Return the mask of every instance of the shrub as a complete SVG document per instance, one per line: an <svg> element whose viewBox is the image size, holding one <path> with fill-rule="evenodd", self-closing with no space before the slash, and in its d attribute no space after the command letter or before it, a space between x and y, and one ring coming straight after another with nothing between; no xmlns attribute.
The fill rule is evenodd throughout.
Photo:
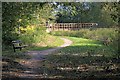
<svg viewBox="0 0 120 80"><path fill-rule="evenodd" d="M116 49L118 49L118 29L116 28L97 28L92 30L90 29L82 29L78 31L54 31L50 33L53 35L60 36L64 36L77 37L81 37L89 39L98 40L102 42L104 40L109 40L110 41L108 45L111 46L112 46Z"/></svg>
<svg viewBox="0 0 120 80"><path fill-rule="evenodd" d="M41 26L38 27L34 26L34 29L30 29L30 27L26 29L25 33L21 34L19 38L21 40L25 43L30 44L35 43L39 43L41 40L42 42L47 33L45 31L45 27Z"/></svg>

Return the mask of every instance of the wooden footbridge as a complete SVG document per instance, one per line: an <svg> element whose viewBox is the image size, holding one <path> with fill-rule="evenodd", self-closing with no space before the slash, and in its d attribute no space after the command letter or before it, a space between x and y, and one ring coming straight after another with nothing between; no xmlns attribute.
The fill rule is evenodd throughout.
<svg viewBox="0 0 120 80"><path fill-rule="evenodd" d="M56 23L48 25L47 26L47 30L52 31L58 31L61 30L59 31L63 30L62 31L75 30L79 30L83 28L88 28L95 27L99 24L95 23Z"/></svg>

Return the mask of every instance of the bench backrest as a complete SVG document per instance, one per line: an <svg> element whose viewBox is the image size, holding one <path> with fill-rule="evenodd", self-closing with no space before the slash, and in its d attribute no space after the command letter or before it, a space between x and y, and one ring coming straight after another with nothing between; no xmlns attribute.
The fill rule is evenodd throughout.
<svg viewBox="0 0 120 80"><path fill-rule="evenodd" d="M19 40L15 40L17 41L12 41L13 47L17 47L21 46L22 42Z"/></svg>

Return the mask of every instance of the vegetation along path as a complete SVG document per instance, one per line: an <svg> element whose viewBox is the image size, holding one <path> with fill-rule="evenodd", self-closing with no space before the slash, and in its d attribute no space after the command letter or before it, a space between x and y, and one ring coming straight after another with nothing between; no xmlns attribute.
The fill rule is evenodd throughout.
<svg viewBox="0 0 120 80"><path fill-rule="evenodd" d="M43 59L43 56L53 53L59 49L63 48L64 47L68 46L72 44L72 41L68 39L64 38L60 38L64 41L64 44L59 47L54 48L40 51L27 51L29 52L25 53L29 55L33 57L32 58L31 60L39 60Z"/></svg>
<svg viewBox="0 0 120 80"><path fill-rule="evenodd" d="M38 65L37 67L38 63L37 62L45 60L45 57L46 55L54 53L60 49L68 46L72 44L72 41L68 39L64 38L60 38L64 41L64 44L59 47L54 48L40 51L29 51L24 54L27 54L31 56L31 59L25 61L21 61L21 64L34 68L36 67L37 69Z"/></svg>

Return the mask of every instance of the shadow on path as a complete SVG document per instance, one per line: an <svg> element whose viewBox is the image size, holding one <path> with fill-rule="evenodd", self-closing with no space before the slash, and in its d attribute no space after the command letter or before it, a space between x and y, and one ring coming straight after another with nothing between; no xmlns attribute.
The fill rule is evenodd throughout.
<svg viewBox="0 0 120 80"><path fill-rule="evenodd" d="M3 58L2 61L3 67L2 72L3 70L2 74L3 80L17 80L15 79L20 80L34 80L38 78L42 78L40 79L38 80L41 80L43 78L45 78L44 65L40 65L46 60L45 57L46 55L54 53L56 51L57 51L62 48L68 46L72 44L72 40L71 42L70 40L63 38L60 39L64 40L64 44L59 47L46 50L40 51L29 51L24 54L26 54L31 56L31 59L28 59L19 61L19 63L7 58ZM35 72L38 71L38 69L40 73Z"/></svg>

